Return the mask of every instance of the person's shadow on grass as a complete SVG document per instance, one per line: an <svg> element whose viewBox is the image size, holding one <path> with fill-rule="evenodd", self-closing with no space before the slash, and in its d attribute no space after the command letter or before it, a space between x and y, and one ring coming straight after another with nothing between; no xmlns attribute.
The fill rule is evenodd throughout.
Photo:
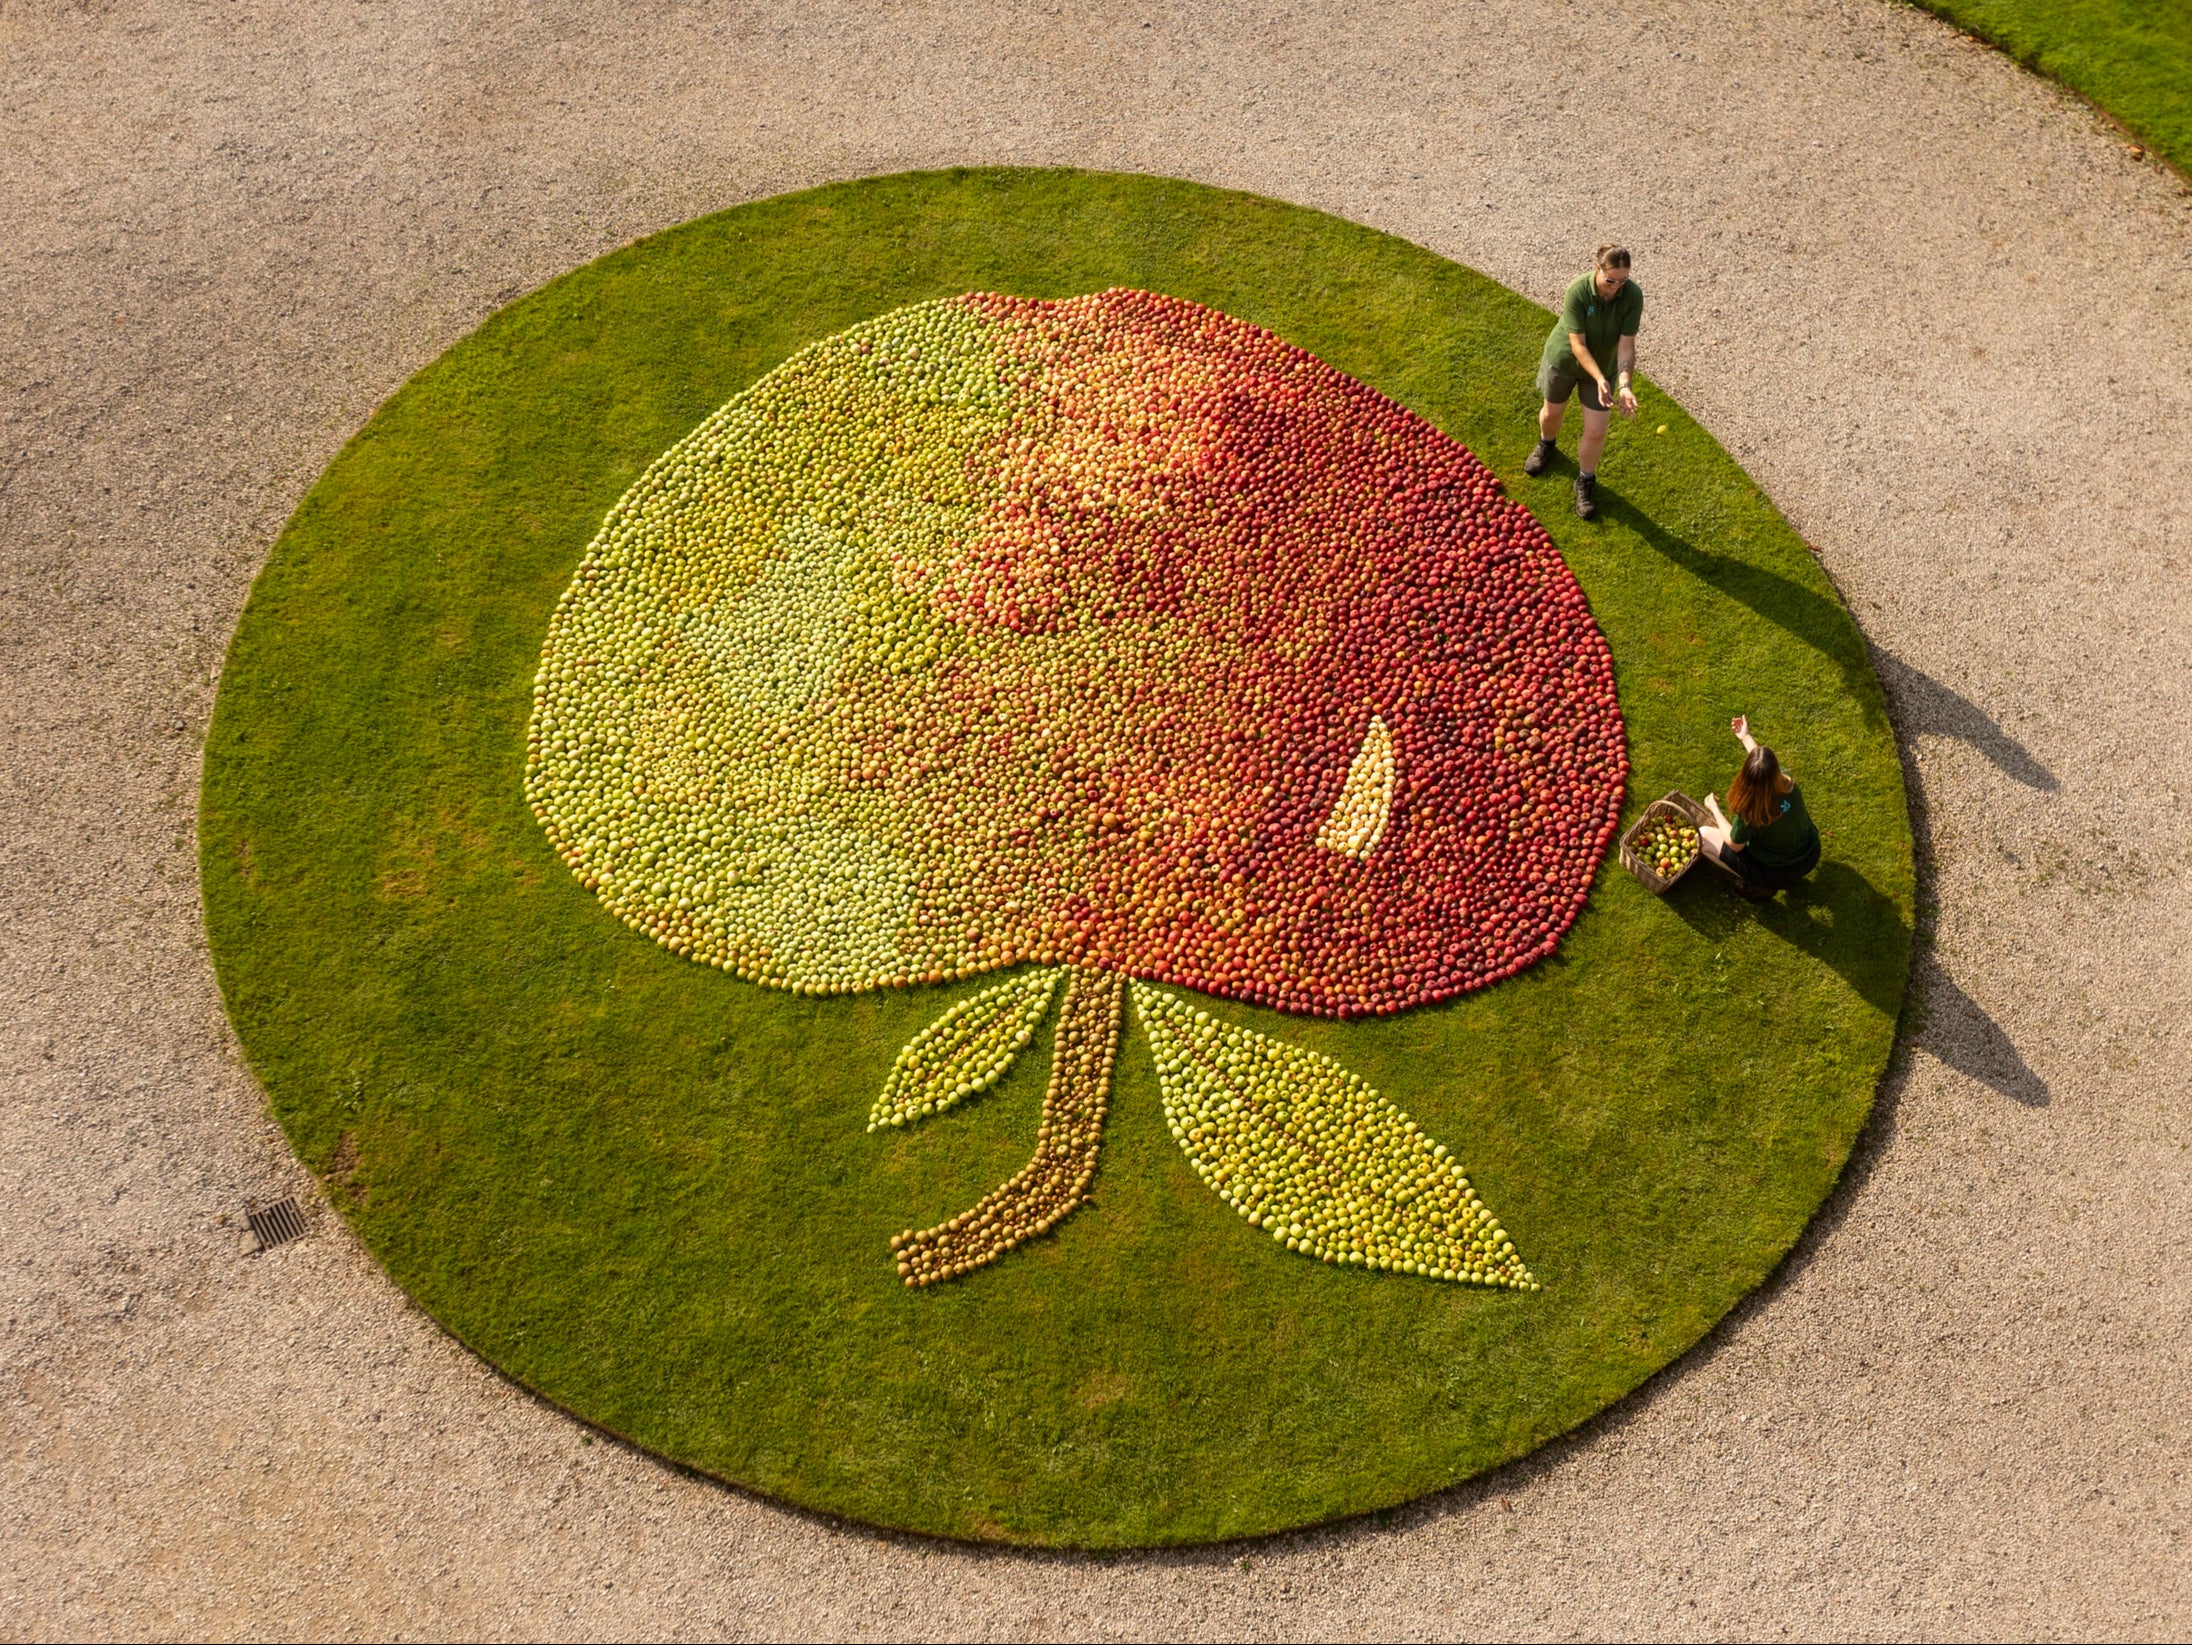
<svg viewBox="0 0 2192 1645"><path fill-rule="evenodd" d="M1601 515L1635 533L1657 554L1835 662L1861 701L1871 699L1868 676L1873 674L1891 702L1905 742L1920 735L1944 735L1968 743L2013 779L2046 793L2060 788L2055 775L1972 701L1890 654L1869 647L1841 603L1778 573L1699 546L1660 525L1615 491L1601 490Z"/></svg>
<svg viewBox="0 0 2192 1645"><path fill-rule="evenodd" d="M2054 774L1970 700L1890 654L1870 649L1840 601L1765 568L1699 546L1660 525L1617 492L1601 489L1603 517L1630 530L1654 552L1834 662L1859 701L1872 702L1881 687L1895 712L1899 741L1907 748L1919 735L1945 735L1968 743L2013 779L2046 793L2060 788ZM1878 965L1881 953L1910 952L1911 930L1894 903L1847 864L1827 861L1806 881L1767 904L1744 904L1710 866L1702 865L1666 898L1678 915L1715 941L1748 919L1833 968L1878 1010L1898 1013L1905 997L1899 967ZM1912 1013L1903 1025L1913 1044L2014 1101L2037 1107L2049 1101L2048 1087L2028 1066L2004 1032L1921 948L1912 959ZM1923 831L1922 808L1913 808L1914 835ZM1913 839L1922 866L1929 854L1922 838Z"/></svg>
<svg viewBox="0 0 2192 1645"><path fill-rule="evenodd" d="M1747 904L1710 864L1701 864L1664 897L1670 910L1709 941L1720 942L1745 923L1754 923L1834 970L1877 1010L1896 1015L1905 1007L1902 967L1881 964L1881 956L1910 951L1911 929L1897 905L1853 866L1824 860L1811 876L1770 901ZM1910 981L1911 1012L1904 1025L1912 1043L1959 1072L2026 1106L2045 1106L2051 1098L2047 1087L1992 1018L1943 971L1927 947L1913 953Z"/></svg>
<svg viewBox="0 0 2192 1645"><path fill-rule="evenodd" d="M1634 533L1664 559L1783 630L1836 665L1860 702L1877 702L1875 678L1863 639L1846 608L1837 600L1782 575L1739 558L1700 547L1659 524L1616 491L1600 489L1601 517Z"/></svg>

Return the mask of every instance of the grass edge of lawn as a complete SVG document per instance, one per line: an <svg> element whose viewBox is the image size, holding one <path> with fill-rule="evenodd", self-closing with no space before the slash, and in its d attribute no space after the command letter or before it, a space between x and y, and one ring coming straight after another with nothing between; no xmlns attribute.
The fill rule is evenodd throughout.
<svg viewBox="0 0 2192 1645"><path fill-rule="evenodd" d="M525 1389L534 1397L556 1408L567 1412L583 1424L663 1459L684 1471L719 1480L751 1495L792 1507L803 1513L810 1513L822 1518L849 1524L872 1525L896 1535L918 1536L948 1541L965 1541L971 1544L990 1546L998 1545L1000 1539L972 1533L962 1537L946 1530L932 1529L911 1530L893 1525L889 1521L864 1518L858 1514L820 1505L748 1480L738 1479L727 1473L665 1453L658 1445L643 1439L636 1439L620 1430L615 1424L585 1413L548 1392L536 1382L505 1365L505 1354L497 1352L493 1340L474 1341L471 1335L459 1330L440 1312L422 1305L422 1311L428 1312L445 1331L495 1368L499 1375ZM1480 1480L1489 1472L1505 1466L1561 1434L1574 1432L1588 1424L1613 1405L1623 1403L1631 1392L1655 1380L1660 1374L1685 1360L1691 1350L1718 1330L1720 1322L1741 1305L1744 1296L1756 1293L1755 1285L1751 1290L1736 1294L1702 1331L1683 1349L1643 1378L1625 1393L1616 1397L1612 1402L1587 1413L1556 1433L1535 1435L1524 1438L1518 1435L1519 1447L1467 1477ZM1292 1529L1306 1529L1316 1525L1331 1524L1369 1514L1388 1512L1407 1502L1419 1499L1424 1493L1403 1487L1399 1494L1384 1500L1373 1499L1354 1504L1321 1517L1300 1520L1266 1530L1213 1537L1192 1533L1152 1538L1137 1545L1146 1546L1209 1545L1214 1542L1243 1541L1282 1533ZM1859 1118L1856 1134L1861 1135L1877 1102L1882 1084L1896 1068L1894 1049L1899 1042L1900 1024L1908 1010L1908 984L1909 970L1906 963L1904 974L1904 990L1896 1028L1890 1031L1891 1049L1867 1095L1864 1115ZM1023 1533L1010 1539L1007 1544L1033 1548L1084 1549L1113 1549L1136 1546L1134 1541L1125 1542L1065 1540L1052 1540L1028 1537ZM1801 1249L1805 1227L1810 1225L1808 1220L1798 1227L1758 1280L1757 1285L1770 1285L1783 1270L1791 1254ZM1846 1150L1820 1200L1820 1208L1824 1207L1840 1189L1841 1184L1845 1179L1849 1155ZM1420 253L1421 249L1404 240L1361 225L1349 225L1361 233L1392 241L1395 245ZM204 827L204 808L210 789L201 786L200 799L201 816L200 851L207 852L215 843ZM340 466L356 444L367 437L370 420L344 445L342 454L330 465L331 470ZM1877 676L1870 667L1869 660L1865 670L1866 695L1878 695L1884 705L1884 697ZM246 1057L261 1082L262 1090L269 1090L269 1083L252 1048L246 1044ZM386 1256L359 1231L361 1240L387 1270L389 1265ZM1262 197L1241 194L1228 190L1211 190L1212 194L1231 195L1253 201ZM1906 841L1908 837L1908 800L1907 789L1899 797L1904 801ZM330 1191L329 1196L340 1213L344 1210L344 1202L337 1193ZM424 377L440 364L439 358L421 369L420 377ZM827 193L847 187L840 185L824 185L824 190L810 191L816 194ZM1448 1490L1458 1488L1464 1481L1456 1479L1437 1489ZM1282 201L1270 203L1291 212L1301 210ZM1083 178L1102 178L1106 173L1072 173ZM582 271L573 270L548 284L553 285ZM1721 450L1718 454L1740 473L1740 468ZM390 401L397 399L410 390L412 384L408 383ZM643 240L619 251L627 253L644 244ZM323 1176L322 1187L331 1190L336 1187ZM673 233L690 225L679 225L664 233ZM1114 177L1131 178L1136 174L1108 174ZM1847 602L1838 602L1844 606L1844 616L1848 617ZM1718 443L1706 435L1707 441L1717 448ZM1913 866L1906 857L1906 871ZM1824 568L1817 568L1814 560L1814 566L1824 577ZM1510 495L1520 498L1518 492L1510 491ZM225 970L217 961L217 971ZM1750 483L1755 496L1755 482ZM239 622L239 635L244 626ZM787 196L779 199L791 199L797 197ZM1632 802L1638 797L1632 792ZM1834 591L1839 601L1839 590ZM224 997L229 992L224 986ZM304 506L300 502L300 515ZM1559 503L1548 505L1557 508Z"/></svg>
<svg viewBox="0 0 2192 1645"><path fill-rule="evenodd" d="M2192 134L2182 138L2154 132L2115 105L2110 89L2071 78L2047 60L2065 41L2053 38L2023 45L1990 29L1984 19L1973 15L1965 0L1904 0L1907 5L1938 20L1966 38L2001 54L2028 72L2066 91L2112 127L2136 152L2135 158L2151 159L2192 188ZM2192 102L2192 54L2188 54L2182 73L2188 102Z"/></svg>

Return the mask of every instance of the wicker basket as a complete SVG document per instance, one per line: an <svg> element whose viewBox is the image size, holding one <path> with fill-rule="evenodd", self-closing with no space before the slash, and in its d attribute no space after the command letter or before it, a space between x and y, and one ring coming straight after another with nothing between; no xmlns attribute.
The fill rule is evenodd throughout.
<svg viewBox="0 0 2192 1645"><path fill-rule="evenodd" d="M1619 859L1624 867L1655 894L1661 895L1691 871L1705 856L1702 846L1673 876L1663 877L1638 856L1636 846L1651 825L1665 818L1679 818L1697 828L1711 823L1711 814L1706 809L1679 791L1674 791L1647 807L1642 816L1623 834L1619 848Z"/></svg>

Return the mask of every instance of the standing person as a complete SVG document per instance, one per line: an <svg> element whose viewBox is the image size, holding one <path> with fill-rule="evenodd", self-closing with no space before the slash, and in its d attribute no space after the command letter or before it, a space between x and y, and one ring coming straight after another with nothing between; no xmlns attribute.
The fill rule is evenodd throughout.
<svg viewBox="0 0 2192 1645"><path fill-rule="evenodd" d="M1782 769L1773 750L1757 743L1750 733L1746 717L1739 715L1730 724L1747 757L1729 787L1728 803L1736 814L1732 823L1710 793L1705 802L1716 821L1698 829L1703 847L1740 880L1743 894L1754 901L1765 900L1808 876L1820 861L1821 841L1795 780Z"/></svg>
<svg viewBox="0 0 2192 1645"><path fill-rule="evenodd" d="M1592 270L1578 277L1566 290L1560 315L1544 346L1537 379L1542 401L1537 445L1523 465L1527 475L1542 475L1551 462L1569 398L1580 389L1585 429L1579 442L1575 502L1578 515L1588 521L1599 514L1594 485L1613 406L1632 419L1638 407L1632 386L1643 293L1631 277L1631 254L1626 247L1601 245Z"/></svg>

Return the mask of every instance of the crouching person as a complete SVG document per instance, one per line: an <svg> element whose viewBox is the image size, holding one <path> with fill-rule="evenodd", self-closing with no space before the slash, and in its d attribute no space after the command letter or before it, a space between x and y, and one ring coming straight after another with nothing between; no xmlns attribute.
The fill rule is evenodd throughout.
<svg viewBox="0 0 2192 1645"><path fill-rule="evenodd" d="M1810 875L1820 860L1821 842L1796 781L1782 768L1773 750L1754 741L1744 716L1736 716L1730 726L1747 754L1728 790L1728 806L1735 814L1732 821L1712 794L1705 801L1715 821L1698 829L1703 849L1738 879L1743 894L1752 901L1766 900Z"/></svg>

